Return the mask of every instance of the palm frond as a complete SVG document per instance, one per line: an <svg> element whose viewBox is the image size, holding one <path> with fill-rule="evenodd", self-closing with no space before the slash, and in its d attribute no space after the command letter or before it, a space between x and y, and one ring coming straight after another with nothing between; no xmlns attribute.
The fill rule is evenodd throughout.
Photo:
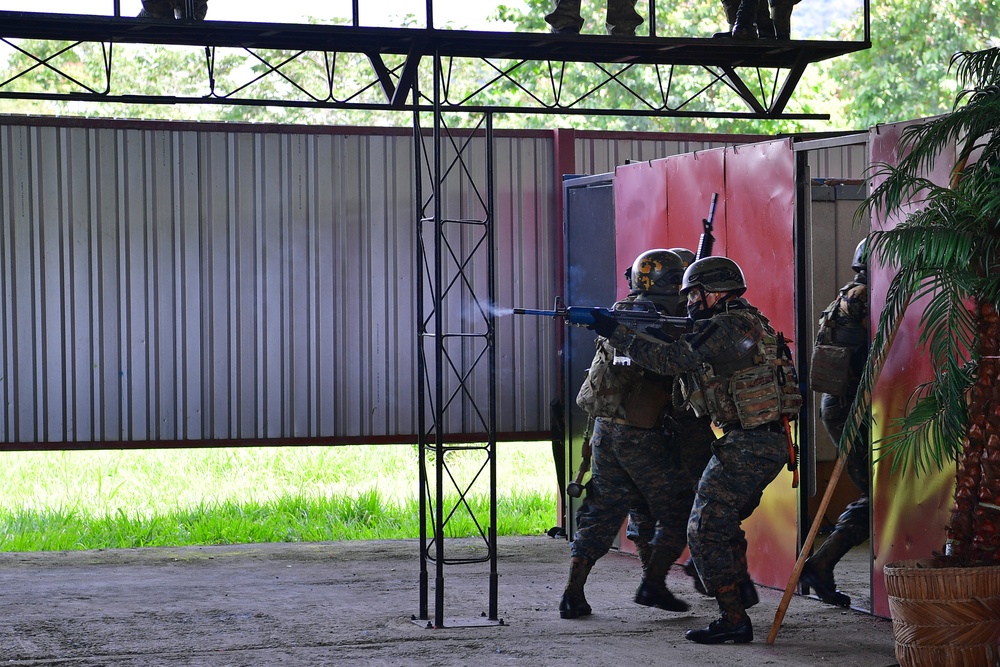
<svg viewBox="0 0 1000 667"><path fill-rule="evenodd" d="M914 271L905 267L898 272L889 285L885 305L880 315L878 326L872 340L868 362L862 374L858 390L851 407L850 415L837 446L841 454L846 454L852 444L861 440L861 434L872 424L871 405L874 387L880 375L905 312L920 282Z"/></svg>
<svg viewBox="0 0 1000 667"><path fill-rule="evenodd" d="M960 364L949 363L947 370L932 381L918 386L910 396L904 417L893 420L895 432L879 440L875 445L876 461L891 456L893 473L900 469L912 467L918 475L941 469L959 457L968 419L968 407L964 397L974 384L977 367L975 360Z"/></svg>

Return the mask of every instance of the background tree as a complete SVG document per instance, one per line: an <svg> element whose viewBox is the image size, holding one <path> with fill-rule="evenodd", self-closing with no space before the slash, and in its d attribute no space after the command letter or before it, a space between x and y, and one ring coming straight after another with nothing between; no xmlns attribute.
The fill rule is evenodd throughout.
<svg viewBox="0 0 1000 667"><path fill-rule="evenodd" d="M824 82L827 95L843 101L843 118L837 123L845 127L866 128L883 123L935 116L949 111L957 91L956 80L947 72L951 55L963 51L975 51L1000 46L1000 0L892 0L871 3L872 48L814 65ZM845 39L857 33L863 19L861 13L855 13L850 20L835 26L829 35L838 39Z"/></svg>

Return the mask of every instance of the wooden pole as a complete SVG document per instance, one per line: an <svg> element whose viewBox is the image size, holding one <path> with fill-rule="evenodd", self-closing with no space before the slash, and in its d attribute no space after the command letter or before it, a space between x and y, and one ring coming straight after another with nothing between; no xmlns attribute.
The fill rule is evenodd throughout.
<svg viewBox="0 0 1000 667"><path fill-rule="evenodd" d="M767 644L773 644L777 635L798 581L805 562L808 557L830 501L845 466L846 454L839 457L834 468L812 525L794 567L780 603L767 639Z"/></svg>

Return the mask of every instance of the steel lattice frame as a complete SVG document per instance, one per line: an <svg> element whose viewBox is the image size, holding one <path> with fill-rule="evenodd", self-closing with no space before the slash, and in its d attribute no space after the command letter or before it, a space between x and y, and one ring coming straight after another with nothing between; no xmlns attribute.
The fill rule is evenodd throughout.
<svg viewBox="0 0 1000 667"><path fill-rule="evenodd" d="M417 328L421 526L420 622L430 627L444 627L444 566L487 562L489 566L489 608L482 619L447 625L499 623L497 606L495 348L493 305L496 286L494 261L493 118L496 113L524 113L695 117L826 119L827 115L786 113L785 108L807 64L871 47L866 0L864 40L855 42L759 42L674 38L625 38L414 29L390 29L347 26L178 21L138 21L133 18L0 12L0 42L24 58L25 68L0 82L0 98L155 104L204 104L411 112L415 145L418 308ZM116 44L155 44L204 48L205 77L197 93L185 90L136 95L114 89ZM445 551L446 529L461 511L467 514L485 546L484 555L451 556ZM479 217L447 216L444 189L456 177L472 184ZM229 83L219 52L237 54L260 69L243 81ZM97 76L89 81L61 67L63 56L82 53L96 61ZM458 453L482 455L482 463L465 479L448 466L449 457ZM471 489L485 480L489 488L488 519L480 518L468 499ZM64 92L32 87L30 73L46 69L64 80ZM445 121L454 111L480 117L473 130L454 131ZM463 89L451 75L470 66L482 72L477 87ZM480 434L480 443L449 443L450 426L457 423L464 434ZM692 90L678 92L674 84L681 72L704 77ZM429 562L435 565L434 618L429 617ZM282 95L254 93L261 82L278 80ZM478 170L473 166L475 141L485 141L484 162ZM574 75L587 74L594 83L579 89L566 84ZM16 40L44 40L49 46L36 54ZM485 380L488 387L485 409L472 386ZM433 118L430 134L421 125L421 115ZM708 108L724 95L724 106ZM485 265L485 276L472 276Z"/></svg>

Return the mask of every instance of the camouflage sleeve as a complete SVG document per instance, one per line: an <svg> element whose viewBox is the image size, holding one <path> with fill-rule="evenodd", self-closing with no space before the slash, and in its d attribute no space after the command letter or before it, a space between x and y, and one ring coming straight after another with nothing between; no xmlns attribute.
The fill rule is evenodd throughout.
<svg viewBox="0 0 1000 667"><path fill-rule="evenodd" d="M732 347L754 328L753 323L743 317L731 314L720 314L706 321L698 322L694 331L673 342L661 342L639 337L630 329L619 326L609 340L615 348L630 357L632 361L643 367L664 375L675 375L693 370Z"/></svg>
<svg viewBox="0 0 1000 667"><path fill-rule="evenodd" d="M846 310L847 318L863 326L867 329L869 325L869 310L867 290L867 286L860 283L847 292L843 306Z"/></svg>

